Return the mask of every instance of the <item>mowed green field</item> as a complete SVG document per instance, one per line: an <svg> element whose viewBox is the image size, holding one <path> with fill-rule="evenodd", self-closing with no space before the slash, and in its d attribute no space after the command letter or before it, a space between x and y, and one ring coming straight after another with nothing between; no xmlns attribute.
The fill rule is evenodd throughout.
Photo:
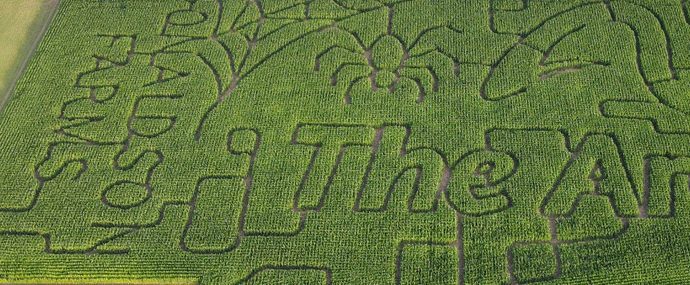
<svg viewBox="0 0 690 285"><path fill-rule="evenodd" d="M42 32L44 32L55 8L58 1L54 0L5 0L0 3L0 59L0 102L1 109L10 92L15 82L21 74L31 52L35 47Z"/></svg>
<svg viewBox="0 0 690 285"><path fill-rule="evenodd" d="M618 0L605 1L307 0L224 0L108 1L64 0L0 118L0 280L10 284L126 284L690 284L690 21L688 1Z"/></svg>

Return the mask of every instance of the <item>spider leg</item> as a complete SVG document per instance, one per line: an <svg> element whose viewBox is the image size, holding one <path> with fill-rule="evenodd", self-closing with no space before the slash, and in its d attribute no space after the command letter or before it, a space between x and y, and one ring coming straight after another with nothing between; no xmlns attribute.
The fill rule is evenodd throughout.
<svg viewBox="0 0 690 285"><path fill-rule="evenodd" d="M348 85L343 99L345 104L351 104L352 102L351 92L353 87L358 83L368 77L364 76L361 76L353 79Z"/></svg>
<svg viewBox="0 0 690 285"><path fill-rule="evenodd" d="M321 51L317 56L316 56L314 64L314 70L318 72L321 68L321 62L322 58L329 55L330 54L344 52L351 55L361 56L357 51L341 46L337 45L333 45Z"/></svg>
<svg viewBox="0 0 690 285"><path fill-rule="evenodd" d="M460 74L460 66L461 62L456 58L449 54L438 48L435 48L410 56L410 60L414 62L423 62L433 64L438 67L434 70L452 70L453 76L458 77ZM443 59L445 60L438 60Z"/></svg>
<svg viewBox="0 0 690 285"><path fill-rule="evenodd" d="M421 41L421 40L431 32L437 31L440 30L446 30L452 32L450 33L458 34L462 34L463 32L447 25L443 25L445 26L436 26L428 28L420 32L417 37L413 40L409 46L408 50L412 51Z"/></svg>
<svg viewBox="0 0 690 285"><path fill-rule="evenodd" d="M410 77L401 75L400 79L396 84L396 90L400 89L404 89L411 84L411 85L415 87L411 87L417 89L417 94L416 103L421 103L424 101L426 94L426 90L424 86L419 78Z"/></svg>
<svg viewBox="0 0 690 285"><path fill-rule="evenodd" d="M400 75L414 80L419 80L420 84L425 85L425 90L430 90L433 92L437 92L439 88L439 81L437 73L433 66L411 66L407 65L402 67L400 71Z"/></svg>
<svg viewBox="0 0 690 285"><path fill-rule="evenodd" d="M330 82L332 86L338 85L337 84L339 75L344 71L342 70L350 69L353 67L367 67L368 69L368 65L362 63L344 62L346 63L342 63L336 67L334 71L330 74Z"/></svg>

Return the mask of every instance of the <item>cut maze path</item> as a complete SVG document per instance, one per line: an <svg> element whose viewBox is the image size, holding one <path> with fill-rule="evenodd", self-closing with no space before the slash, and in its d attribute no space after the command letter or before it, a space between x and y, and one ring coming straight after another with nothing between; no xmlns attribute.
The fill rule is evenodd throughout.
<svg viewBox="0 0 690 285"><path fill-rule="evenodd" d="M622 284L651 282L690 283L690 233L690 30L687 1L605 0L544 1L304 0L235 0L103 1L61 0L45 2L56 18L36 31L44 38L27 44L34 53L19 65L21 75L0 120L0 283L102 283L293 284Z"/></svg>

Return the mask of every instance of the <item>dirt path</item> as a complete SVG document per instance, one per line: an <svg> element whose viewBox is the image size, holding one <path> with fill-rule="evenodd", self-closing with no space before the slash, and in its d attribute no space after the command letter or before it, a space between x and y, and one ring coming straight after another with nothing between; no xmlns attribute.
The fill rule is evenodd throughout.
<svg viewBox="0 0 690 285"><path fill-rule="evenodd" d="M45 14L48 18L40 20L40 31L26 42L30 42L29 49L30 49L29 53L24 55L20 65L17 66L13 74L8 78L11 78L4 93L5 94L0 94L0 112L11 95L14 91L18 82L25 71L36 49L46 33L59 7L59 0L47 0L45 5L48 10Z"/></svg>

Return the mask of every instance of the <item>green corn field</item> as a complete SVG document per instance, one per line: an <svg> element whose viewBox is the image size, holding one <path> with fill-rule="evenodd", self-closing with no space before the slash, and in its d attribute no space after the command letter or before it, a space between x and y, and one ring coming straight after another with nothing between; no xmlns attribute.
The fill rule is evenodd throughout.
<svg viewBox="0 0 690 285"><path fill-rule="evenodd" d="M684 0L532 0L61 0L55 16L0 114L0 284L689 284L690 276L690 1Z"/></svg>

